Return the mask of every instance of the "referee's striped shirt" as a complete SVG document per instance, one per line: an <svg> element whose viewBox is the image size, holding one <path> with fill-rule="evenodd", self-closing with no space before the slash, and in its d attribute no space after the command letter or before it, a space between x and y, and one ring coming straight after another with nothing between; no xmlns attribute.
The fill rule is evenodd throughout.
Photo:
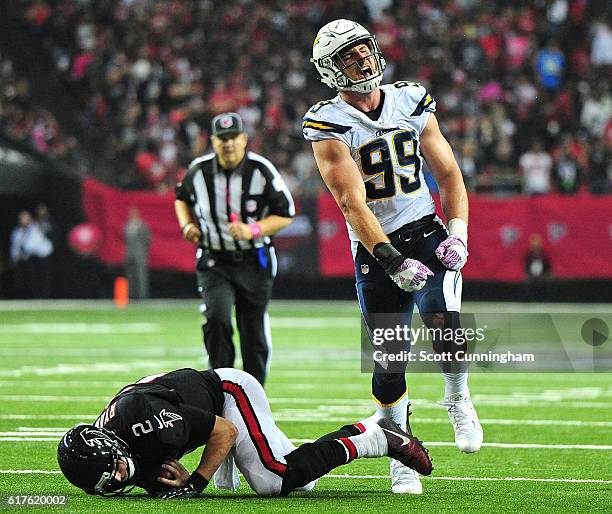
<svg viewBox="0 0 612 514"><path fill-rule="evenodd" d="M190 205L204 236L200 245L212 250L223 251L245 250L258 248L271 243L270 237L266 236L253 240L236 240L229 234L228 227L232 214L236 214L238 220L248 224L256 222L272 214L284 217L293 217L295 213L294 203L290 193L277 169L270 161L253 152L247 152L241 164L234 170L225 170L219 166L214 153L206 154L192 161L184 178L176 187L176 198Z"/></svg>

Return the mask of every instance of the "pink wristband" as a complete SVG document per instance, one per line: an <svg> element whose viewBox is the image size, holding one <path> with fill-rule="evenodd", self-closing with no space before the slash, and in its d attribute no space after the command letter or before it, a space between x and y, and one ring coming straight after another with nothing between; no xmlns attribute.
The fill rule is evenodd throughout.
<svg viewBox="0 0 612 514"><path fill-rule="evenodd" d="M253 239L257 239L263 235L261 227L258 223L252 223L248 225L252 235Z"/></svg>

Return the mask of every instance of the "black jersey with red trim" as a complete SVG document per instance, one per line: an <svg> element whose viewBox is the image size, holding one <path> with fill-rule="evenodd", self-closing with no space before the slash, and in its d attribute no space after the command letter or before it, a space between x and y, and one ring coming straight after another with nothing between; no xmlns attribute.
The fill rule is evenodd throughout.
<svg viewBox="0 0 612 514"><path fill-rule="evenodd" d="M221 416L224 401L220 378L212 370L202 371L187 368L144 378L123 388L111 401L95 422L96 426L103 427L115 433L127 443L140 467L138 485L152 492L159 489L159 484L155 480L163 461L167 458L179 459L184 455L206 444L215 424L215 416Z"/></svg>

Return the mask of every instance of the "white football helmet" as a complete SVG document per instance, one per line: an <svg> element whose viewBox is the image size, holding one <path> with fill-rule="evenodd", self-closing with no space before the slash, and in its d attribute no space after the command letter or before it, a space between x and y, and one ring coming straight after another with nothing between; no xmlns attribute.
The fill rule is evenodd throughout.
<svg viewBox="0 0 612 514"><path fill-rule="evenodd" d="M336 90L344 90L368 93L377 88L381 82L386 64L374 35L367 31L361 24L345 19L338 19L323 26L319 31L313 45L313 56L311 60L318 72L323 83ZM341 51L355 46L363 42L369 46L371 54L375 58L378 69L370 76L357 81L351 80L343 71L348 67L339 55Z"/></svg>

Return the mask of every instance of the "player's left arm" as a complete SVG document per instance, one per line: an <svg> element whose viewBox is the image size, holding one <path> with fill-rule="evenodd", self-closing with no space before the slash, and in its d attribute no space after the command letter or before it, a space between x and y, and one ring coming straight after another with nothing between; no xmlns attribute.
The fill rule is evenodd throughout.
<svg viewBox="0 0 612 514"><path fill-rule="evenodd" d="M465 264L468 254L467 250L468 198L460 169L449 144L441 132L435 115L431 113L420 137L421 150L434 175L440 191L440 197L443 211L448 221L449 237L439 245L435 254L445 267L454 270L460 270Z"/></svg>

